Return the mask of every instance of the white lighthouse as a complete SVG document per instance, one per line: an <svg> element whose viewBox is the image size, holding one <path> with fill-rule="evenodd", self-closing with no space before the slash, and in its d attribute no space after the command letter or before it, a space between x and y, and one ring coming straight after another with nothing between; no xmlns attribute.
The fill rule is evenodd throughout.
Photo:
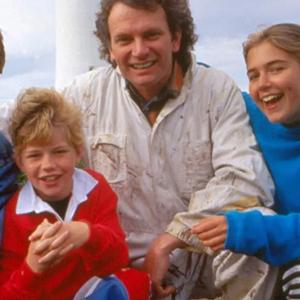
<svg viewBox="0 0 300 300"><path fill-rule="evenodd" d="M100 0L56 0L56 69L55 84L56 88L60 89L66 85L77 75L86 72L91 69L105 63L99 59L99 42L94 34L95 26L96 13L99 9L100 4Z"/></svg>

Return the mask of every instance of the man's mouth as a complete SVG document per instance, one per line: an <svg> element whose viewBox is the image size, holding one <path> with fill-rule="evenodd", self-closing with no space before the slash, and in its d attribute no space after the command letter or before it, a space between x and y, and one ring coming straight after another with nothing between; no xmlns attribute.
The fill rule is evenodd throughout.
<svg viewBox="0 0 300 300"><path fill-rule="evenodd" d="M152 62L141 63L131 64L131 65L134 69L138 69L138 70L142 69L146 69L152 66L153 64L154 66L155 61L150 61Z"/></svg>

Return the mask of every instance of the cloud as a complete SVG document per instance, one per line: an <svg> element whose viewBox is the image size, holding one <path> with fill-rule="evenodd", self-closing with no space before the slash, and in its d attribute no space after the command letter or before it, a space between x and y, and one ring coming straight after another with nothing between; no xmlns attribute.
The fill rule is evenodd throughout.
<svg viewBox="0 0 300 300"><path fill-rule="evenodd" d="M227 73L229 75L234 79L239 87L243 90L247 90L247 82L246 71L242 53L241 39L237 37L235 38L217 37L213 38L211 37L207 37L202 40L195 46L195 50L196 56L198 61L204 62Z"/></svg>
<svg viewBox="0 0 300 300"><path fill-rule="evenodd" d="M292 22L299 23L300 0L254 0L250 1L228 0L190 0L191 8L199 38L195 50L198 60L203 61L226 72L233 77L242 89L247 89L247 81L241 47L242 43L250 32L256 31L260 25L268 25L280 22ZM8 0L0 0L0 27L4 35L7 54L7 62L0 83L0 98L14 98L21 88L35 85L50 86L54 85L55 51L55 0Z"/></svg>
<svg viewBox="0 0 300 300"><path fill-rule="evenodd" d="M248 81L246 75L246 69L242 54L242 43L250 33L256 31L263 26L268 26L275 23L290 22L299 23L300 0L255 0L249 1L227 0L218 0L214 1L208 0L190 0L191 8L194 17L196 28L199 38L195 48L197 59L205 62L228 73L237 83L242 90L248 90Z"/></svg>
<svg viewBox="0 0 300 300"><path fill-rule="evenodd" d="M55 1L17 0L0 0L0 27L3 33L6 52L6 63L3 74L0 81L0 98L15 98L20 89L31 86L50 86L54 81L54 76L55 36L55 20L54 15Z"/></svg>

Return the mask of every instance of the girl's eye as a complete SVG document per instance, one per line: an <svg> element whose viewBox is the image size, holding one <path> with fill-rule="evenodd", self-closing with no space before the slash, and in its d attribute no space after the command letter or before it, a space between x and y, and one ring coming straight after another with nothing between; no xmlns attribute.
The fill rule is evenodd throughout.
<svg viewBox="0 0 300 300"><path fill-rule="evenodd" d="M272 67L270 70L271 73L276 73L274 74L281 72L284 68L282 66L278 66L276 67Z"/></svg>
<svg viewBox="0 0 300 300"><path fill-rule="evenodd" d="M255 73L251 73L247 75L249 76L248 77L249 81L252 81L258 78L259 76L259 74Z"/></svg>

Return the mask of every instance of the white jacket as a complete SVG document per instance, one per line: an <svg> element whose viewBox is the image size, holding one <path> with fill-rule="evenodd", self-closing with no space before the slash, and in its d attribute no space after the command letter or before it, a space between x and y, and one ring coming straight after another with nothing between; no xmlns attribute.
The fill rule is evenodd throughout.
<svg viewBox="0 0 300 300"><path fill-rule="evenodd" d="M161 111L152 127L135 102L130 98L125 81L118 71L110 66L100 68L80 76L65 90L65 94L70 100L79 105L84 113L84 128L86 136L88 165L104 175L118 195L118 206L121 222L126 232L132 260L145 255L149 243L159 234L167 230L186 242L195 250L201 251L201 245L197 238L190 236L188 229L204 215L217 213L225 209L258 205L257 198L266 206L272 205L272 193L273 185L250 127L241 93L232 80L222 72L199 65L194 62L186 74L184 84L180 94L177 98L169 100Z"/></svg>

